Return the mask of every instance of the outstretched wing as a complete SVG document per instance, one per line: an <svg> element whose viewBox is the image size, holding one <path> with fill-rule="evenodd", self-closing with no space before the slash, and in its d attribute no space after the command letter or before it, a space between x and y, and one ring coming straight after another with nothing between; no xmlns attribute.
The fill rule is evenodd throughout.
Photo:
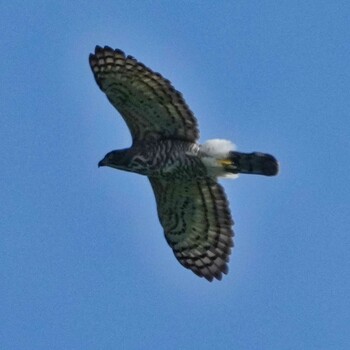
<svg viewBox="0 0 350 350"><path fill-rule="evenodd" d="M89 61L96 81L101 90L106 94L109 100L122 116L129 127L133 140L143 140L149 138L173 138L193 142L197 140L199 136L198 128L196 119L179 92L175 90L171 83L159 74L154 72L131 56L125 56L124 52L118 49L114 50L107 46L103 48L96 46L94 54L90 54Z"/></svg>
<svg viewBox="0 0 350 350"><path fill-rule="evenodd" d="M211 281L215 278L222 279L222 273L227 274L228 270L227 264L233 243L232 220L227 199L222 186L210 178L190 182L172 181L156 178L149 178L155 194L159 219L164 229L165 236L175 255L181 264L199 276Z"/></svg>

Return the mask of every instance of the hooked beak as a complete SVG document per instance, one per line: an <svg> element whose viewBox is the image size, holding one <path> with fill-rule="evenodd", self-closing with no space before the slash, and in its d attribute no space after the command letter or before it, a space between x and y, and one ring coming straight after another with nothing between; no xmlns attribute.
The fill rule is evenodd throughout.
<svg viewBox="0 0 350 350"><path fill-rule="evenodd" d="M98 163L98 167L106 166L107 165L105 159L103 159Z"/></svg>

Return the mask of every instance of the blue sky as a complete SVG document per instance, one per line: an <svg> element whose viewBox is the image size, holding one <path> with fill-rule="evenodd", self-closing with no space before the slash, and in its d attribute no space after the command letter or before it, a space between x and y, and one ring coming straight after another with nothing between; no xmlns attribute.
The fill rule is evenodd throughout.
<svg viewBox="0 0 350 350"><path fill-rule="evenodd" d="M350 5L348 1L128 1L20 1L2 2L0 43L1 47L1 108L0 257L0 349L237 349L348 349L350 345L349 179L350 119L349 19ZM235 221L235 245L230 264L230 273L220 282L207 283L179 265L166 243L157 217L154 197L147 179L138 175L97 167L98 162L108 151L129 146L131 139L125 124L96 85L88 65L88 56L97 44L120 48L171 80L182 93L199 121L202 141L218 137L233 140L241 151L270 152L280 160L281 172L277 178L242 176L234 181L223 180Z"/></svg>

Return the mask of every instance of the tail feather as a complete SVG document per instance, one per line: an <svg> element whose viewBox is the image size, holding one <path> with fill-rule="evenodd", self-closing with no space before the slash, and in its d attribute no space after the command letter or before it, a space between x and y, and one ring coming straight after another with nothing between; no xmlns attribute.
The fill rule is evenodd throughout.
<svg viewBox="0 0 350 350"><path fill-rule="evenodd" d="M277 174L279 166L277 161L272 155L258 152L249 153L243 153L235 151L230 151L227 161L230 161L223 165L226 171L236 174L237 173L256 174L268 176L273 176Z"/></svg>

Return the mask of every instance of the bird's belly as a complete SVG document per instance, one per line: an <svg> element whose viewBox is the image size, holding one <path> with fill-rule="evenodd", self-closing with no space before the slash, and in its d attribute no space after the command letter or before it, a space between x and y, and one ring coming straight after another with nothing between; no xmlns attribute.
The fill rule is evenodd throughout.
<svg viewBox="0 0 350 350"><path fill-rule="evenodd" d="M132 166L132 171L151 177L158 177L172 179L191 179L206 176L207 174L206 168L198 156L198 147L187 142L177 141L179 142L169 141L164 141L158 143L143 145L145 144L139 144L140 153L133 157Z"/></svg>
<svg viewBox="0 0 350 350"><path fill-rule="evenodd" d="M198 159L183 157L184 158L175 159L171 161L166 162L157 168L152 170L150 176L166 178L170 180L192 180L196 178L202 178L207 176L206 169Z"/></svg>

